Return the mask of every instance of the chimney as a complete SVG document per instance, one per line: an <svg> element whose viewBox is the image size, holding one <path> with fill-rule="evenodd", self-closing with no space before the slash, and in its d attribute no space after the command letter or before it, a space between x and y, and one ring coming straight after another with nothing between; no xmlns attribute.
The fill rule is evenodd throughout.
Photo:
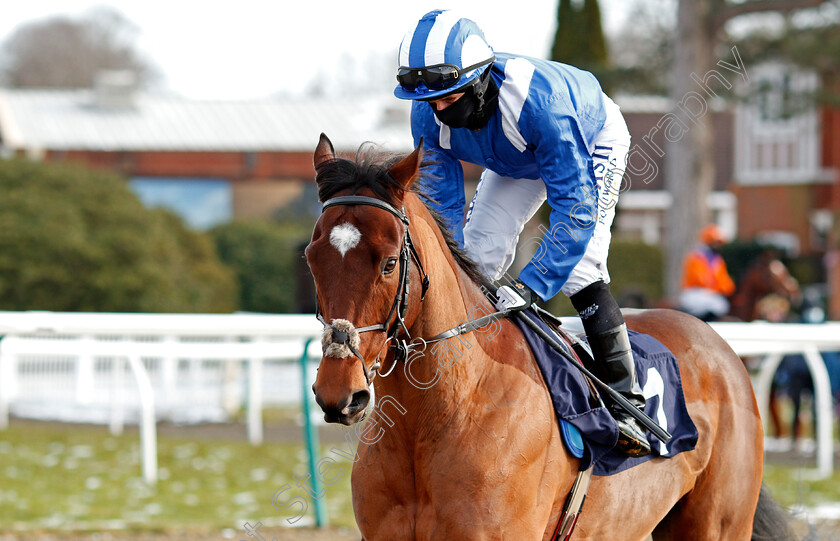
<svg viewBox="0 0 840 541"><path fill-rule="evenodd" d="M127 70L109 70L98 72L95 77L94 85L95 101L96 107L109 110L122 109L129 109L135 107L135 95L137 87L137 78L134 72Z"/></svg>

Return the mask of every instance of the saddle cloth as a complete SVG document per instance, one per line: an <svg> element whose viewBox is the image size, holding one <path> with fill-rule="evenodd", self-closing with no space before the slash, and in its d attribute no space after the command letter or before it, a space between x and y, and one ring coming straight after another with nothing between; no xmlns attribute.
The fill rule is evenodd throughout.
<svg viewBox="0 0 840 541"><path fill-rule="evenodd" d="M651 336L629 331L639 381L646 399L645 413L671 434L672 438L666 445L648 431L647 436L652 450L650 456L631 458L613 450L618 438L618 425L604 406L590 406L590 392L583 374L528 327L517 321L534 354L550 393L555 412L561 427L566 421L582 434L581 471L594 464L593 474L602 476L614 474L657 457L672 457L682 452L694 449L698 436L698 432L687 411L681 383L679 367L673 354L660 342ZM524 315L530 318L552 336L558 335L532 311L524 311ZM567 439L570 431L563 428L562 432ZM558 336L556 341L565 345L565 341Z"/></svg>

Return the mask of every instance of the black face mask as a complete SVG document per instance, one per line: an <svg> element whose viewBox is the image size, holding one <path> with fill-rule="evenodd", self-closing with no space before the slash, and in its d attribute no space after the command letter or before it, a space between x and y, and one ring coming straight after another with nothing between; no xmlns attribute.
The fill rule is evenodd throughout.
<svg viewBox="0 0 840 541"><path fill-rule="evenodd" d="M475 104L474 100L470 98L469 94L465 93L464 95L444 109L440 110L436 108L431 104L435 115L442 123L452 128L464 128L475 109Z"/></svg>
<svg viewBox="0 0 840 541"><path fill-rule="evenodd" d="M466 127L472 130L478 130L486 126L495 110L498 102L498 89L490 76L490 70L488 69L477 79L475 84L465 89L463 96L443 110L437 110L432 105L435 116L444 124L452 128L462 128Z"/></svg>

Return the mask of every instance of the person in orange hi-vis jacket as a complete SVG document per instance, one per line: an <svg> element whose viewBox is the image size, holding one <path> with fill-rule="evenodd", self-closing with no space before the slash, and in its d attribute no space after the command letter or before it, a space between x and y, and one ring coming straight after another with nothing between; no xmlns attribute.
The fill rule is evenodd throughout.
<svg viewBox="0 0 840 541"><path fill-rule="evenodd" d="M735 285L719 252L725 242L719 227L713 223L702 228L699 237L701 244L687 255L683 267L683 273L679 303L681 309L705 321L718 319L728 313L730 307L728 299L735 291Z"/></svg>

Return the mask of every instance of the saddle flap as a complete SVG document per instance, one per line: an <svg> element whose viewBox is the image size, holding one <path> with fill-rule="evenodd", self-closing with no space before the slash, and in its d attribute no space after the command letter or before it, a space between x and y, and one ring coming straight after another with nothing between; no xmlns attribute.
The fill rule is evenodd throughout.
<svg viewBox="0 0 840 541"><path fill-rule="evenodd" d="M653 458L674 456L682 452L694 449L699 434L688 413L683 394L679 368L675 356L652 336L629 331L640 386L646 398L645 413L673 435L667 444L660 441L651 432L646 433L653 452L646 457L632 458L612 451L618 439L618 429L614 418L600 402L592 404L588 381L582 373L558 353L524 323L517 323L533 352L549 393L564 441L575 441L575 435L563 426L564 421L578 430L583 449L580 468L585 469L594 464L594 475L612 475ZM539 325L544 331L561 337L563 343L572 351L571 341L562 337L569 336L563 329L555 330L530 311L523 311L523 315Z"/></svg>

